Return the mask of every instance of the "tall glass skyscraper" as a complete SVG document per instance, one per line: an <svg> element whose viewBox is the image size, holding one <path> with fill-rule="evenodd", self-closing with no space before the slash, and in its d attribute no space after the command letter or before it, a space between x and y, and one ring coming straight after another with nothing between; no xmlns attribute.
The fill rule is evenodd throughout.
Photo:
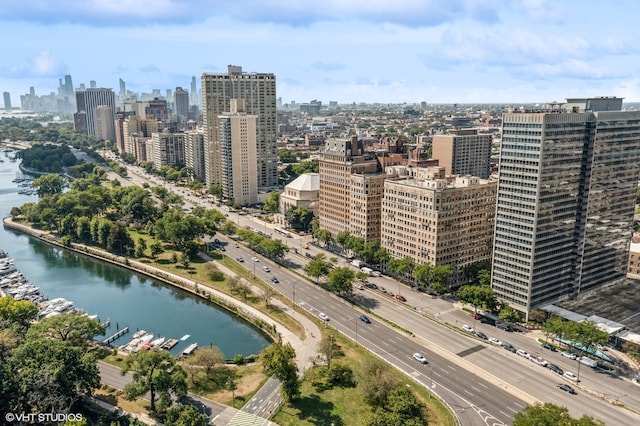
<svg viewBox="0 0 640 426"><path fill-rule="evenodd" d="M640 167L640 111L621 112L622 98L569 99L566 105L554 105L546 111L513 112L504 115L493 257L492 286L497 296L525 315L531 310L562 299L579 297L582 292L623 280L625 276Z"/></svg>

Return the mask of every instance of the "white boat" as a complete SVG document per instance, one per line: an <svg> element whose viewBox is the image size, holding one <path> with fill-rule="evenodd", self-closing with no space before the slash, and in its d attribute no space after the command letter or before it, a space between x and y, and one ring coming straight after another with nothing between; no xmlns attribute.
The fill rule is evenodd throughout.
<svg viewBox="0 0 640 426"><path fill-rule="evenodd" d="M165 342L166 338L162 337L155 339L150 342L152 346L153 347L162 345Z"/></svg>
<svg viewBox="0 0 640 426"><path fill-rule="evenodd" d="M149 333L145 330L139 330L135 332L132 337L134 338L132 339L137 339Z"/></svg>

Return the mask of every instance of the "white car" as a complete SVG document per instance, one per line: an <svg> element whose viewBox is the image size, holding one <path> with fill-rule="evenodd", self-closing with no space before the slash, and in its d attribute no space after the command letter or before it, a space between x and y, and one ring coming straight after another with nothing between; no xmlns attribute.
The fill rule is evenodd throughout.
<svg viewBox="0 0 640 426"><path fill-rule="evenodd" d="M252 261L257 262L259 262L259 259L256 257L252 257Z"/></svg>
<svg viewBox="0 0 640 426"><path fill-rule="evenodd" d="M329 321L329 318L325 313L321 312L318 314L319 318L320 318L324 321Z"/></svg>
<svg viewBox="0 0 640 426"><path fill-rule="evenodd" d="M569 352L561 352L561 355L565 357L570 359L574 360L578 357L574 354Z"/></svg>
<svg viewBox="0 0 640 426"><path fill-rule="evenodd" d="M426 359L422 354L418 353L414 353L413 356L414 359L423 364L427 364L427 360Z"/></svg>
<svg viewBox="0 0 640 426"><path fill-rule="evenodd" d="M466 331L472 333L474 333L474 329L470 326L466 324L465 324L461 327Z"/></svg>
<svg viewBox="0 0 640 426"><path fill-rule="evenodd" d="M565 371L563 375L563 377L564 377L575 382L578 382L579 380L577 376L573 373L569 371Z"/></svg>
<svg viewBox="0 0 640 426"><path fill-rule="evenodd" d="M489 342L496 345L501 346L502 346L502 341L494 337L492 337L488 339Z"/></svg>
<svg viewBox="0 0 640 426"><path fill-rule="evenodd" d="M355 284L354 287L359 290L364 290L364 286L361 284Z"/></svg>
<svg viewBox="0 0 640 426"><path fill-rule="evenodd" d="M528 352L522 349L518 349L516 353L520 356L527 358L529 357L529 356Z"/></svg>

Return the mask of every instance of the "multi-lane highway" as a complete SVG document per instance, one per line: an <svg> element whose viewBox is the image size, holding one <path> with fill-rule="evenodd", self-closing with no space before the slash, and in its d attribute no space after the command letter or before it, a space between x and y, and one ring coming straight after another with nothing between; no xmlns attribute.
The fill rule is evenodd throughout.
<svg viewBox="0 0 640 426"><path fill-rule="evenodd" d="M595 372L583 365L580 374L583 386L577 386L579 395L571 395L556 388L556 384L567 381L547 369L502 348L464 333L459 329L465 322L491 336L531 352L543 351L538 343L529 336L505 332L494 327L474 322L467 314L453 306L451 301L432 297L409 289L386 277L372 278L372 281L395 291L399 289L407 299L407 303L400 303L376 290L355 290L354 301L374 313L370 325L360 321L359 317L363 311L325 291L302 277L302 267L308 259L291 253L285 257L291 271L254 253L243 246L227 240L226 254L232 258L242 257L246 268L315 316L322 312L328 315L327 327L342 333L413 378L422 385L430 388L449 404L464 425L494 425L511 424L515 413L521 410L527 404L537 401L545 401L567 406L573 416L590 415L609 424L624 425L640 424L640 417L630 410L614 406L604 398L620 401L640 411L640 387L625 380L612 378ZM303 250L304 239L280 237L265 227L266 231L288 243L290 247L316 254L323 251L315 246ZM566 370L576 371L577 364L549 351L543 355L550 361ZM250 226L262 230L251 217L228 212L228 217L240 226ZM210 201L191 196L183 189L181 194L190 205L210 206ZM420 352L427 358L428 364L423 365L411 357L414 352ZM411 331L413 335L388 326L381 317ZM279 283L271 282L273 276L278 278ZM270 272L263 270L264 265L269 266ZM251 261L255 255L260 262Z"/></svg>

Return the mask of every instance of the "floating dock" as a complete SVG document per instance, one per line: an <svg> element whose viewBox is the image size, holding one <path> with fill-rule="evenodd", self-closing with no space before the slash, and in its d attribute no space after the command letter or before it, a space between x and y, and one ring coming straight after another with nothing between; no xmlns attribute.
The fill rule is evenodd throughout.
<svg viewBox="0 0 640 426"><path fill-rule="evenodd" d="M183 341L187 340L191 335L187 334L185 335L179 340Z"/></svg>
<svg viewBox="0 0 640 426"><path fill-rule="evenodd" d="M105 339L103 341L104 344L108 344L125 334L129 332L129 327L124 327L124 328L118 331L112 335Z"/></svg>
<svg viewBox="0 0 640 426"><path fill-rule="evenodd" d="M168 340L159 347L162 349L164 349L169 350L176 346L179 342L179 340L177 339L170 339Z"/></svg>
<svg viewBox="0 0 640 426"><path fill-rule="evenodd" d="M193 353L196 349L198 345L196 344L198 343L194 343L190 345L187 348L182 351L181 355L183 356L187 356Z"/></svg>

